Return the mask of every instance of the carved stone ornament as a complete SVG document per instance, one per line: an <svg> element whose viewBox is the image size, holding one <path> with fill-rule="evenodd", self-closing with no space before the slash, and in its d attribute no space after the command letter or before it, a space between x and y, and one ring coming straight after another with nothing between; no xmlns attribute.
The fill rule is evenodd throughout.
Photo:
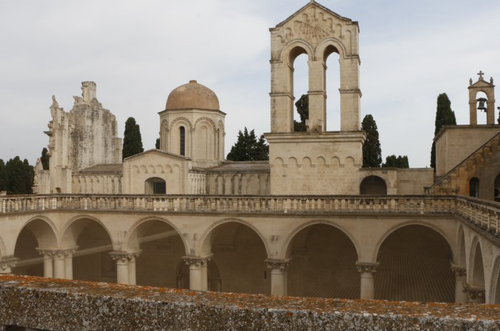
<svg viewBox="0 0 500 331"><path fill-rule="evenodd" d="M110 255L113 260L118 262L125 263L131 260L136 258L140 255L142 251L140 249L140 251L129 253L131 252L118 251L114 251L109 253Z"/></svg>
<svg viewBox="0 0 500 331"><path fill-rule="evenodd" d="M202 257L190 256L185 256L182 258L186 264L190 266L193 265L197 267L201 267L202 265L207 264L211 260L211 256Z"/></svg>
<svg viewBox="0 0 500 331"><path fill-rule="evenodd" d="M267 259L265 262L268 268L269 269L273 270L274 269L278 269L281 271L285 271L288 267L290 263L290 260L284 260Z"/></svg>
<svg viewBox="0 0 500 331"><path fill-rule="evenodd" d="M15 267L19 259L11 256L12 257L6 257L1 259L0 262L0 272L10 271L11 268Z"/></svg>
<svg viewBox="0 0 500 331"><path fill-rule="evenodd" d="M470 285L464 281L463 286L463 292L467 294L469 301L479 300L484 303L485 297L485 289Z"/></svg>
<svg viewBox="0 0 500 331"><path fill-rule="evenodd" d="M375 275L378 267L379 267L379 263L369 263L357 262L356 265L356 267L359 273L370 273L373 275Z"/></svg>
<svg viewBox="0 0 500 331"><path fill-rule="evenodd" d="M462 266L455 265L451 265L451 268L456 277L465 277L467 275L466 268Z"/></svg>
<svg viewBox="0 0 500 331"><path fill-rule="evenodd" d="M63 257L71 256L72 255L77 251L79 247L77 246L71 248L65 249L50 249L36 248L40 255L45 256L62 258Z"/></svg>

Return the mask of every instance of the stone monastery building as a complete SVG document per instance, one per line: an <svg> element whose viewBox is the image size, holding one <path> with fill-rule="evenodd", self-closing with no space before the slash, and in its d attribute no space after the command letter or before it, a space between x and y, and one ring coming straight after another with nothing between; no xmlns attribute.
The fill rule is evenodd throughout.
<svg viewBox="0 0 500 331"><path fill-rule="evenodd" d="M49 128L50 171L37 164L34 197L0 198L0 271L49 277L221 291L281 295L428 301L500 303L500 203L500 156L500 125L495 124L494 79L486 80L482 71L477 82L469 81L470 124L443 128L436 138L437 158L436 173L431 169L362 168L362 149L366 136L360 126L360 52L358 24L312 1L271 30L271 80L270 109L271 131L265 135L269 143L269 161L249 162L232 162L224 160L225 114L214 91L193 80L170 92L163 111L159 113L160 147L121 160L122 140L118 138L116 117L98 102L95 82L82 82L82 97L75 97L74 107L68 112L64 111L53 96ZM304 53L309 59L309 115L306 132L293 132L294 60ZM333 53L338 53L340 81L341 120L340 131L326 131L326 94L327 58ZM487 112L487 125L477 125L478 108ZM485 100L476 101L479 93L487 95Z"/></svg>

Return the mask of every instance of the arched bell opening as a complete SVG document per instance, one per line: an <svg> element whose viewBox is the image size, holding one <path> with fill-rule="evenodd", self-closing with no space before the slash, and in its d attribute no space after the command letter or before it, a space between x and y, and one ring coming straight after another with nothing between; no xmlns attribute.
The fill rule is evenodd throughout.
<svg viewBox="0 0 500 331"><path fill-rule="evenodd" d="M254 229L244 224L237 222L228 222L217 226L208 235L203 245L205 253L212 254L211 258L212 266L219 268L217 273L214 269L210 270L210 262L208 273L209 277L208 281L209 287L211 286L225 292L265 294L270 294L271 280L271 276L266 264L267 254L266 248L261 238ZM220 281L216 280L218 272ZM212 274L214 278L210 279L210 274Z"/></svg>
<svg viewBox="0 0 500 331"><path fill-rule="evenodd" d="M487 123L488 109L488 97L486 93L482 91L479 91L476 95L477 123L479 125L486 125Z"/></svg>
<svg viewBox="0 0 500 331"><path fill-rule="evenodd" d="M174 288L178 287L177 270L179 263L183 262L182 257L186 255L184 242L179 233L172 226L161 220L156 220L152 219L144 222L137 226L132 232L124 248L128 253L137 253L135 259L136 285L158 286Z"/></svg>
<svg viewBox="0 0 500 331"><path fill-rule="evenodd" d="M306 131L306 121L308 118L308 112L299 114L298 108L305 107L308 109L309 98L308 94L309 88L309 56L304 48L297 46L290 51L290 75L291 79L290 83L293 99L292 110L292 117L294 121L293 126L293 132L301 132ZM297 106L297 102L304 106Z"/></svg>
<svg viewBox="0 0 500 331"><path fill-rule="evenodd" d="M330 45L325 48L324 57L324 61L326 96L326 131L340 131L341 127L341 112L340 95L339 91L341 86L340 81L340 52L335 46Z"/></svg>
<svg viewBox="0 0 500 331"><path fill-rule="evenodd" d="M380 247L377 259L380 263L375 278L375 299L402 301L447 302L454 302L456 280L450 264L453 259L451 247L445 238L438 232L428 227L421 225L407 225L392 232L384 241Z"/></svg>
<svg viewBox="0 0 500 331"><path fill-rule="evenodd" d="M359 299L360 295L360 276L356 266L358 258L355 246L351 240L342 230L327 224L316 224L303 229L294 236L288 248L288 254L291 258L287 273L288 277L288 295L295 296Z"/></svg>
<svg viewBox="0 0 500 331"><path fill-rule="evenodd" d="M385 181L385 180L380 177L372 175L372 176L365 177L362 181L360 185L360 194L363 195L387 195L387 185Z"/></svg>

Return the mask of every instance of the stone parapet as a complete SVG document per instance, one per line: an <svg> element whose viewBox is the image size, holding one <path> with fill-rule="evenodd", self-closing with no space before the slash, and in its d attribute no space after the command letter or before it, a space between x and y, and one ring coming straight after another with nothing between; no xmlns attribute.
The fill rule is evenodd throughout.
<svg viewBox="0 0 500 331"><path fill-rule="evenodd" d="M29 196L0 197L0 214L8 214L57 211L103 211L126 212L213 213L240 213L283 214L341 214L346 213L363 215L386 214L422 215L449 214L455 215L491 233L496 236L500 236L500 204L462 196L409 196L405 195L395 196L252 196L182 195L169 195L163 196L145 195L31 195Z"/></svg>
<svg viewBox="0 0 500 331"><path fill-rule="evenodd" d="M143 287L50 279L10 275L0 277L0 325L14 325L22 327L49 330L214 330L440 330L491 330L500 328L500 306L484 305L460 305L436 303L390 302L385 301L282 297L194 291L163 288Z"/></svg>

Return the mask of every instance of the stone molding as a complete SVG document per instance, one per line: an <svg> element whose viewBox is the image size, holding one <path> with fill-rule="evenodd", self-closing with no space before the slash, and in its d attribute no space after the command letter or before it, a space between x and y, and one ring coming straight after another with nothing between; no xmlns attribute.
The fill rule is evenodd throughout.
<svg viewBox="0 0 500 331"><path fill-rule="evenodd" d="M8 256L10 257L5 257L1 259L0 260L0 273L10 271L11 268L15 267L19 259L12 256Z"/></svg>
<svg viewBox="0 0 500 331"><path fill-rule="evenodd" d="M192 266L200 267L204 265L208 265L208 262L211 260L212 256L212 255L203 257L190 256L186 256L182 257L182 258L186 265L190 266L194 265Z"/></svg>
<svg viewBox="0 0 500 331"><path fill-rule="evenodd" d="M139 257L142 252L142 250L141 250L134 252L114 251L113 251L109 253L112 259L118 263L121 262L121 263L125 263L130 261Z"/></svg>
<svg viewBox="0 0 500 331"><path fill-rule="evenodd" d="M465 277L467 274L466 268L465 266L461 266L452 264L451 267L452 270L456 277Z"/></svg>
<svg viewBox="0 0 500 331"><path fill-rule="evenodd" d="M379 267L379 263L370 263L360 262L356 262L356 267L359 273L363 274L364 273L369 273L373 275L375 275L378 267Z"/></svg>
<svg viewBox="0 0 500 331"><path fill-rule="evenodd" d="M267 266L267 268L272 270L277 269L283 272L284 270L285 272L290 263L290 259L284 260L270 259L266 259L265 262Z"/></svg>

